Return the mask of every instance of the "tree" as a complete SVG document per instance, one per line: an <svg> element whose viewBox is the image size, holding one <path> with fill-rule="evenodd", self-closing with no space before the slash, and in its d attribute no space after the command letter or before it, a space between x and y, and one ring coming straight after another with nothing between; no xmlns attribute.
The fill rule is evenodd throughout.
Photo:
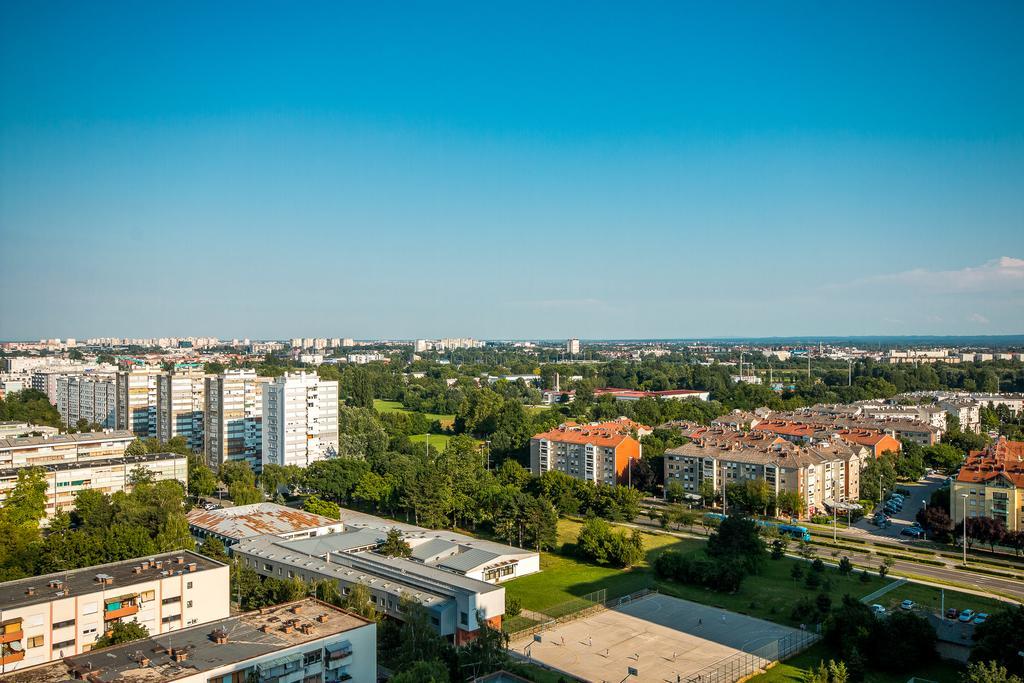
<svg viewBox="0 0 1024 683"><path fill-rule="evenodd" d="M103 635L97 639L92 650L96 650L116 645L146 638L150 635L147 627L135 621L128 622L114 621Z"/></svg>
<svg viewBox="0 0 1024 683"><path fill-rule="evenodd" d="M137 438L126 447L125 452L125 456L138 456L147 454L148 451L145 445L140 439Z"/></svg>
<svg viewBox="0 0 1024 683"><path fill-rule="evenodd" d="M709 537L706 549L708 556L742 568L748 573L754 573L759 569L766 555L764 542L758 532L758 527L752 520L736 515L731 515L723 521L718 530Z"/></svg>
<svg viewBox="0 0 1024 683"><path fill-rule="evenodd" d="M221 464L219 470L219 478L226 486L230 487L235 484L241 484L251 487L255 487L256 481L255 475L247 461L239 461L231 460Z"/></svg>
<svg viewBox="0 0 1024 683"><path fill-rule="evenodd" d="M843 555L840 559L837 568L837 570L841 575L846 576L850 574L853 570L853 566L848 556Z"/></svg>
<svg viewBox="0 0 1024 683"><path fill-rule="evenodd" d="M622 567L628 567L640 562L644 554L642 536L638 529L629 534L624 531L613 531L609 523L597 518L590 518L584 523L577 540L577 550L583 556L600 564L610 564Z"/></svg>
<svg viewBox="0 0 1024 683"><path fill-rule="evenodd" d="M387 531L387 535L385 541L378 550L379 553L388 557L401 557L406 558L411 556L412 552L410 544L404 539L400 529L393 527Z"/></svg>
<svg viewBox="0 0 1024 683"><path fill-rule="evenodd" d="M408 668L395 674L391 679L391 683L450 683L450 677L447 668L443 662L437 659L426 661L417 661Z"/></svg>
<svg viewBox="0 0 1024 683"><path fill-rule="evenodd" d="M217 487L217 478L211 469L201 462L192 462L190 459L188 477L188 491L190 495L197 497L207 497L213 494Z"/></svg>
<svg viewBox="0 0 1024 683"><path fill-rule="evenodd" d="M352 494L354 500L371 505L374 509L378 509L392 499L394 491L393 483L376 472L367 471L358 481Z"/></svg>
<svg viewBox="0 0 1024 683"><path fill-rule="evenodd" d="M1022 679L1018 676L1009 672L1005 667L1000 665L994 661L988 662L973 662L969 664L966 672L960 675L962 683L1022 683Z"/></svg>
<svg viewBox="0 0 1024 683"><path fill-rule="evenodd" d="M685 492L683 485L677 481L670 481L666 487L666 500L672 503L678 503L684 500Z"/></svg>
<svg viewBox="0 0 1024 683"><path fill-rule="evenodd" d="M244 483L241 481L237 481L229 487L229 497L235 505L247 505L262 502L264 498L260 490L251 484Z"/></svg>
<svg viewBox="0 0 1024 683"><path fill-rule="evenodd" d="M706 479L701 481L698 487L698 494L702 499L704 506L708 506L714 501L716 494L713 483Z"/></svg>
<svg viewBox="0 0 1024 683"><path fill-rule="evenodd" d="M459 650L459 662L473 671L475 675L482 675L505 669L510 660L507 648L509 640L509 635L499 628L494 628L487 620L482 612L478 610L476 616L476 620L479 626L476 637L466 645Z"/></svg>
<svg viewBox="0 0 1024 683"><path fill-rule="evenodd" d="M1005 668L1011 673L1024 676L1024 666L1018 653L1024 650L1024 604L1003 609L990 615L984 623L976 626L973 634L974 644L970 657L972 662L983 662L992 661Z"/></svg>
<svg viewBox="0 0 1024 683"><path fill-rule="evenodd" d="M341 515L340 508L336 503L324 500L312 494L303 501L303 509L307 512L328 517L332 519L339 520Z"/></svg>
<svg viewBox="0 0 1024 683"><path fill-rule="evenodd" d="M355 613L364 618L373 621L379 621L381 617L372 599L372 594L367 586L361 583L355 583L350 586L347 592L340 602L340 606L345 609Z"/></svg>

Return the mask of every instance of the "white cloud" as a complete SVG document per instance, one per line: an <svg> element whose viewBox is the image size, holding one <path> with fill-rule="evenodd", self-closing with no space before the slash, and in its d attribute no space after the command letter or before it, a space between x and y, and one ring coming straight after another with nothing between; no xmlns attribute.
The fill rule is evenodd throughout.
<svg viewBox="0 0 1024 683"><path fill-rule="evenodd" d="M970 266L958 270L932 271L920 268L887 275L875 276L850 283L845 286L857 286L876 285L899 286L924 290L933 293L967 293L1020 291L1024 290L1024 259L1006 256L989 261L979 266Z"/></svg>
<svg viewBox="0 0 1024 683"><path fill-rule="evenodd" d="M974 313L968 316L968 321L976 323L985 325L989 324L990 320L986 317L978 313Z"/></svg>

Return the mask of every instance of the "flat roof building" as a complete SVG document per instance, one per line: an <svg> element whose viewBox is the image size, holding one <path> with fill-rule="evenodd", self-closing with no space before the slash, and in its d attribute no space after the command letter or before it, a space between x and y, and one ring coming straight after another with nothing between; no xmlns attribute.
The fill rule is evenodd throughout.
<svg viewBox="0 0 1024 683"><path fill-rule="evenodd" d="M229 613L229 569L227 565L188 551L180 551L0 583L0 623L5 628L0 640L0 673L9 673L87 652L114 621L139 622L153 635L225 618Z"/></svg>
<svg viewBox="0 0 1024 683"><path fill-rule="evenodd" d="M200 540L212 537L217 538L228 548L243 539L266 534L273 534L284 539L306 538L344 531L345 525L339 520L268 502L211 510L193 509L187 515L191 532Z"/></svg>
<svg viewBox="0 0 1024 683"><path fill-rule="evenodd" d="M371 682L376 680L376 624L353 614L318 600L308 598L222 619L174 632L173 636L161 635L67 658L62 662L12 675L6 679L10 683L63 683L71 679L84 679L97 683L132 681L147 683L174 681L178 683L233 683L246 681L309 682L339 683L343 681Z"/></svg>

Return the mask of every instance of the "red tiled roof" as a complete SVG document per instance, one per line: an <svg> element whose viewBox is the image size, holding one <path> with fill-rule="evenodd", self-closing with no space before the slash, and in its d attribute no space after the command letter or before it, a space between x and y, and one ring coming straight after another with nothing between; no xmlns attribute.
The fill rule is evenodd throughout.
<svg viewBox="0 0 1024 683"><path fill-rule="evenodd" d="M1010 441L1002 437L996 442L989 445L985 450L969 452L956 481L967 483L987 483L1002 476L1006 477L1018 488L1024 488L1024 442Z"/></svg>

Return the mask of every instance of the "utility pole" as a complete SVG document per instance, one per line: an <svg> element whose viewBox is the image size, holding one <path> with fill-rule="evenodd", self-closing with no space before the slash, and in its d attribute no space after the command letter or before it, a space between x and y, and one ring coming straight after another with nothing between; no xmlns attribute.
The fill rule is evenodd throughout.
<svg viewBox="0 0 1024 683"><path fill-rule="evenodd" d="M848 386L852 386L852 359L848 359L849 366L848 371Z"/></svg>
<svg viewBox="0 0 1024 683"><path fill-rule="evenodd" d="M964 502L963 507L963 564L967 566L967 541L966 543L967 535L967 502L968 494L961 494Z"/></svg>

